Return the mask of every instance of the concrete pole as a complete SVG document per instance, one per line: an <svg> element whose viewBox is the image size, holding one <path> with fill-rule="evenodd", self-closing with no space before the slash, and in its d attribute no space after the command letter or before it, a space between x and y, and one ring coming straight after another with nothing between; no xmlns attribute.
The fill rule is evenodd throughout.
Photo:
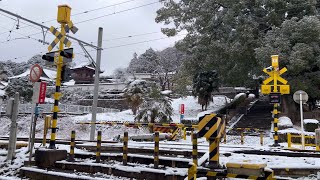
<svg viewBox="0 0 320 180"><path fill-rule="evenodd" d="M17 132L17 119L18 115L19 99L19 94L17 91L15 94L13 106L12 110L11 123L10 134L8 147L8 151L7 160L10 161L12 160L15 155Z"/></svg>
<svg viewBox="0 0 320 180"><path fill-rule="evenodd" d="M96 60L95 78L94 83L94 92L92 110L92 117L91 122L94 123L96 122L97 107L98 99L99 81L100 68L101 60L101 50L102 46L103 28L101 27L99 27L98 38L98 46ZM91 127L90 136L90 140L92 141L94 140L96 124L92 124Z"/></svg>

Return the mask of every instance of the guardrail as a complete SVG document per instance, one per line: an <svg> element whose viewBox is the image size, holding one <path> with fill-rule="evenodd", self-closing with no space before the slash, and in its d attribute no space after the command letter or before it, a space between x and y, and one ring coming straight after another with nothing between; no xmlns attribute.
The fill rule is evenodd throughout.
<svg viewBox="0 0 320 180"><path fill-rule="evenodd" d="M59 104L60 113L71 114L88 114L92 112L92 106L91 106L71 105ZM32 104L19 104L19 114L30 114L32 110ZM104 108L98 107L97 109L97 113L109 113L120 112L120 110L116 109L108 108ZM42 109L42 112L45 113L51 113L53 108L53 104L41 104L39 105ZM1 110L1 112L5 112L6 110L6 104L3 104Z"/></svg>
<svg viewBox="0 0 320 180"><path fill-rule="evenodd" d="M289 133L288 132L287 137L288 148L291 148L293 144L300 145L302 144L298 142L292 142L292 138L297 138L301 139L301 136L303 135L296 135ZM319 151L320 150L319 146L316 145L318 144L309 143L305 143L305 147L306 146L316 147L316 151ZM314 139L314 141L316 137L314 136L309 136L305 135L304 138L307 139Z"/></svg>

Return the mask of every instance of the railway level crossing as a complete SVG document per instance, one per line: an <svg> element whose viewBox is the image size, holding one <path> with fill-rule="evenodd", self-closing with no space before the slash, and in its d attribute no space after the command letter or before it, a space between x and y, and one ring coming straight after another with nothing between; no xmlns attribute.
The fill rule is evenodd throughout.
<svg viewBox="0 0 320 180"><path fill-rule="evenodd" d="M271 77L269 77L263 81L263 85L261 85L261 90L262 94L264 94L269 95L270 99L270 103L274 104L273 112L272 112L274 119L273 123L274 125L274 146L280 146L278 142L278 130L279 108L281 101L281 95L286 94L290 94L290 85L287 85L288 81L281 77L281 75L285 73L288 69L285 67L281 69L279 67L279 57L278 55L274 55L272 56L271 57L272 61L271 62L271 66L267 68L264 68L263 71L264 72L270 76ZM269 83L273 82L273 84ZM280 84L277 83L280 82Z"/></svg>

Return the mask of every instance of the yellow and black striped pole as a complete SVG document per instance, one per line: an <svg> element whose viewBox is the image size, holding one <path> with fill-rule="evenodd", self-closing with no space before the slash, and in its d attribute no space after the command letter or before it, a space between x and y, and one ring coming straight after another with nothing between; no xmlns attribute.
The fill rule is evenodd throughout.
<svg viewBox="0 0 320 180"><path fill-rule="evenodd" d="M128 132L124 132L123 143L123 165L127 165L128 151Z"/></svg>
<svg viewBox="0 0 320 180"><path fill-rule="evenodd" d="M154 137L154 143L155 141L154 148L154 167L156 170L159 166L159 132L155 132Z"/></svg>
<svg viewBox="0 0 320 180"><path fill-rule="evenodd" d="M69 161L74 161L74 154L75 140L75 132L74 129L71 133L71 139L70 146Z"/></svg>
<svg viewBox="0 0 320 180"><path fill-rule="evenodd" d="M99 163L101 158L100 156L101 154L101 131L98 131L97 141L97 145L96 158L96 162Z"/></svg>
<svg viewBox="0 0 320 180"><path fill-rule="evenodd" d="M278 119L279 115L277 114L279 114L278 109L278 104L274 104L273 115L274 113L274 142L273 146L280 146L278 142Z"/></svg>
<svg viewBox="0 0 320 180"><path fill-rule="evenodd" d="M197 166L198 166L198 156L197 141L197 135L195 132L192 136L192 143L193 147L192 152L193 163Z"/></svg>
<svg viewBox="0 0 320 180"><path fill-rule="evenodd" d="M56 135L57 125L57 121L59 109L58 104L59 106L59 100L61 96L61 88L60 90L61 84L61 78L63 62L63 58L59 53L58 62L56 63L57 69L56 82L56 86L54 96L53 118L52 122L51 135L51 136L49 148L52 149L56 149L55 145ZM68 19L70 19L70 15L64 11L62 11L58 9L58 17L61 17L69 16L69 18L67 17L65 18ZM66 23L62 21L59 22L59 18L58 21L61 25L61 35L64 36L66 35L65 29L65 25ZM59 50L60 52L64 50L64 45L63 41L60 41L59 46ZM66 13L64 14L59 14L61 13Z"/></svg>
<svg viewBox="0 0 320 180"><path fill-rule="evenodd" d="M220 139L218 138L209 138L209 168L218 168L219 166L219 143Z"/></svg>

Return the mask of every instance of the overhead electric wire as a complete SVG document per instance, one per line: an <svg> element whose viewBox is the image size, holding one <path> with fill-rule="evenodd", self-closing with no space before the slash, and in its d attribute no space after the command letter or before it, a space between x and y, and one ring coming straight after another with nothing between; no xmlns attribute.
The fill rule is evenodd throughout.
<svg viewBox="0 0 320 180"><path fill-rule="evenodd" d="M80 22L74 23L75 24L83 23L85 22L94 20L109 16L122 13L133 10L144 7L149 6L153 4L159 3L160 2L156 1L151 3L145 4L131 8L127 9L112 13L97 17L85 20ZM41 32L35 33L28 35L26 36L30 36L30 37L34 35L41 34L42 34L42 30ZM13 17L12 19L14 19Z"/></svg>
<svg viewBox="0 0 320 180"><path fill-rule="evenodd" d="M110 5L101 7L100 8L96 8L94 9L88 10L81 12L71 15L72 16L77 16L83 14L87 14L91 12L97 11L99 10L108 8L124 4L129 3L134 1L138 1L136 0L129 0L127 1L126 1ZM41 23L43 24L49 22L55 21L57 19L49 19L51 20L42 21ZM18 29L20 29L32 26L31 24L27 24L26 26L23 26ZM15 20L15 19L9 16L5 15L1 13L0 14L1 14L14 20ZM1 33L0 34L0 35L6 33L8 32L3 32ZM36 33L33 35L37 34L41 34L39 33ZM27 23L22 23L25 24Z"/></svg>
<svg viewBox="0 0 320 180"><path fill-rule="evenodd" d="M93 18L92 18L85 20L74 23L74 24L78 24L94 20L109 16L122 13L133 10L144 7L149 6L160 2L158 1L156 1L151 3L145 4L131 8L130 8L123 10L108 14L100 16Z"/></svg>

